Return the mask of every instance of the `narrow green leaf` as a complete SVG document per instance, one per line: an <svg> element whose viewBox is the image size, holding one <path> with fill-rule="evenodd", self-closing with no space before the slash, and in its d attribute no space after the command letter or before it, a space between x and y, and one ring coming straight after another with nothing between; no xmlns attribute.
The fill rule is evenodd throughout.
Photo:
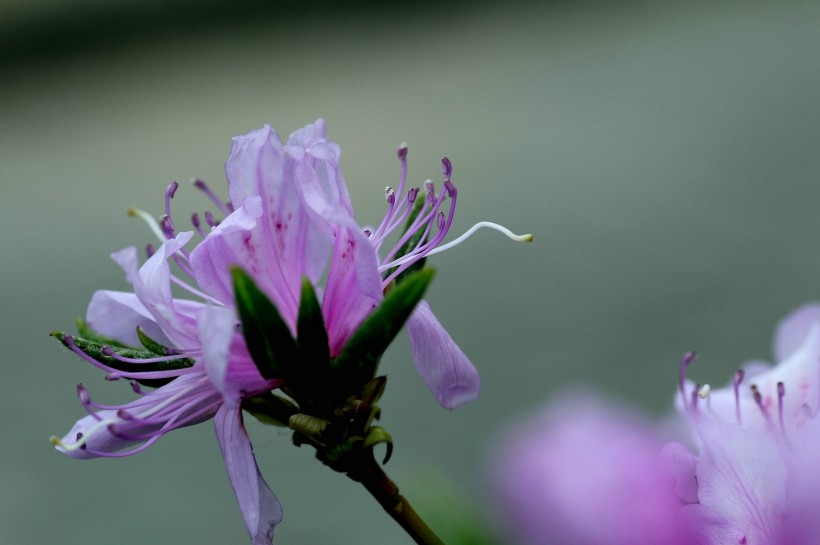
<svg viewBox="0 0 820 545"><path fill-rule="evenodd" d="M93 330L86 321L80 318L76 318L76 326L80 337L114 347L129 347L125 344L112 338L107 337Z"/></svg>
<svg viewBox="0 0 820 545"><path fill-rule="evenodd" d="M349 340L339 355L332 363L332 368L339 371L344 379L360 385L373 377L379 360L417 305L434 275L434 270L429 268L413 274L389 292L382 302L363 322Z"/></svg>
<svg viewBox="0 0 820 545"><path fill-rule="evenodd" d="M120 371L131 373L161 371L181 369L191 367L195 363L193 359L183 357L167 361L147 363L137 363L125 362L108 355L103 351L106 347L118 355L131 359L147 359L156 358L158 354L145 350L113 346L93 340L72 336L73 343L78 349L91 358L107 366ZM155 387L169 383L173 378L166 379L136 379L140 384ZM66 333L59 331L52 331L49 335L59 340L66 347L71 348Z"/></svg>
<svg viewBox="0 0 820 545"><path fill-rule="evenodd" d="M391 435L383 428L379 426L373 426L368 431L366 437L365 435L363 446L366 448L371 448L376 445L382 443L386 444L386 454L381 464L386 464L392 456L393 448L393 441Z"/></svg>
<svg viewBox="0 0 820 545"><path fill-rule="evenodd" d="M250 353L261 375L265 378L287 378L293 375L294 366L299 366L298 349L288 327L273 302L257 287L252 278L239 267L234 267L232 271L234 292L244 337Z"/></svg>
<svg viewBox="0 0 820 545"><path fill-rule="evenodd" d="M166 347L157 342L151 338L143 331L141 327L137 326L136 331L141 343L145 348L154 353L158 355L163 355L167 354Z"/></svg>
<svg viewBox="0 0 820 545"><path fill-rule="evenodd" d="M329 342L320 304L310 280L303 276L302 283L301 298L297 323L297 344L304 363L303 373L314 375L316 371L324 372L330 366L330 357Z"/></svg>

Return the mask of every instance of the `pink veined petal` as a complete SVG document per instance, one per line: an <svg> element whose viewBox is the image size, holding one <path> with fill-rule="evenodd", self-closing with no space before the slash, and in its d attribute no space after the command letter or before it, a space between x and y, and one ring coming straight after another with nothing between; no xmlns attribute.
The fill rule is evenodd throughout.
<svg viewBox="0 0 820 545"><path fill-rule="evenodd" d="M211 256L210 267L218 270L237 264L253 277L261 289L270 297L287 323L294 329L301 289L301 279L304 275L316 283L323 272L332 247L332 231L306 203L302 191L290 172L294 167L294 161L285 156L277 135L267 126L263 129L235 138L231 156L226 163L226 170L232 202L237 209L247 198L256 196L261 199L261 216L253 229L220 234L214 239L222 239L223 247ZM203 272L195 268L198 279Z"/></svg>
<svg viewBox="0 0 820 545"><path fill-rule="evenodd" d="M323 314L328 334L331 355L336 356L356 329L378 304L382 298L381 279L379 275L377 257L372 246L364 235L357 227L339 229L336 236L334 250L322 303Z"/></svg>
<svg viewBox="0 0 820 545"><path fill-rule="evenodd" d="M150 313L140 301L134 293L103 290L99 290L93 294L86 313L86 321L93 330L107 337L114 339L131 346L140 346L141 342L136 332L137 327L141 328L147 335L164 346L171 344L162 330Z"/></svg>
<svg viewBox="0 0 820 545"><path fill-rule="evenodd" d="M779 362L785 360L795 351L800 347L814 324L820 324L820 304L816 303L810 303L802 306L780 321L776 329L773 349L775 356L775 360Z"/></svg>
<svg viewBox="0 0 820 545"><path fill-rule="evenodd" d="M215 419L215 428L218 441L225 463L228 475L247 529L254 545L271 545L275 526L282 520L282 509L277 499L261 475L254 456L251 443L243 424L241 411L238 407L232 408L223 405L217 412Z"/></svg>
<svg viewBox="0 0 820 545"><path fill-rule="evenodd" d="M702 505L698 504L692 504L681 507L690 527L696 529L691 545L743 545L747 543L744 539L744 534L734 525Z"/></svg>
<svg viewBox="0 0 820 545"><path fill-rule="evenodd" d="M480 381L478 372L466 356L452 339L434 315L427 301L421 301L406 323L416 368L440 405L448 409L453 409L477 398L480 392Z"/></svg>
<svg viewBox="0 0 820 545"><path fill-rule="evenodd" d="M787 469L776 437L760 428L745 428L732 424L709 424L698 425L698 431L703 441L703 449L697 462L698 496L700 504L734 525L744 534L750 544L773 544L782 530L781 525L785 513L787 478Z"/></svg>

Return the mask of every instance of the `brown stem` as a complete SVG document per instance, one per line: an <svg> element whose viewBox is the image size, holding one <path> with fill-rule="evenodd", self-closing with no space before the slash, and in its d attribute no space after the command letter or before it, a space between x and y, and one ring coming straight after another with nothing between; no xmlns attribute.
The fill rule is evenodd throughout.
<svg viewBox="0 0 820 545"><path fill-rule="evenodd" d="M385 473L373 457L372 449L363 449L355 468L347 473L350 478L361 483L371 494L391 517L409 534L418 545L444 545L440 538L427 525L416 512L407 500L400 494L397 486Z"/></svg>

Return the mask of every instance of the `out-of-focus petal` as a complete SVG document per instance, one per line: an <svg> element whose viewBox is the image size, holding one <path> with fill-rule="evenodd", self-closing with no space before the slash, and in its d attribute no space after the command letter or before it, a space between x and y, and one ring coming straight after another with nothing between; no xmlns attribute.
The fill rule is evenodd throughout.
<svg viewBox="0 0 820 545"><path fill-rule="evenodd" d="M261 475L253 453L252 446L245 430L242 420L241 409L222 406L215 416L215 426L217 438L222 452L229 478L240 508L247 529L254 545L271 545L275 526L282 520L282 509L277 499Z"/></svg>
<svg viewBox="0 0 820 545"><path fill-rule="evenodd" d="M449 335L433 313L428 303L422 300L408 319L407 326L414 362L419 373L441 406L452 409L477 398L480 392L480 380L477 370Z"/></svg>
<svg viewBox="0 0 820 545"><path fill-rule="evenodd" d="M545 413L518 427L498 455L496 508L504 515L514 543L525 545L688 545L696 543L679 502L657 456L661 444L649 426L616 406L604 403L586 395L576 395L572 399L554 403Z"/></svg>
<svg viewBox="0 0 820 545"><path fill-rule="evenodd" d="M673 442L664 445L659 453L660 464L672 485L676 496L683 504L693 504L698 502L697 493L696 458L686 447L679 443Z"/></svg>
<svg viewBox="0 0 820 545"><path fill-rule="evenodd" d="M820 303L808 303L798 308L778 323L775 334L773 350L776 362L782 361L786 359L795 351L800 348L813 325L820 325Z"/></svg>

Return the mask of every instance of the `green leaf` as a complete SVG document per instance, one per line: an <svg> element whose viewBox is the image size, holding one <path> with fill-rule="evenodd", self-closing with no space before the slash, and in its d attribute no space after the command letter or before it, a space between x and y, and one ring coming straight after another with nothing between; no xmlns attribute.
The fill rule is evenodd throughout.
<svg viewBox="0 0 820 545"><path fill-rule="evenodd" d="M270 392L266 392L252 397L242 399L242 408L251 414L259 421L264 424L287 427L290 417L298 412L298 408L291 402Z"/></svg>
<svg viewBox="0 0 820 545"><path fill-rule="evenodd" d="M125 344L112 338L107 337L98 333L91 328L86 321L80 318L76 318L76 324L79 336L86 339L95 341L113 347L129 347Z"/></svg>
<svg viewBox="0 0 820 545"><path fill-rule="evenodd" d="M393 441L391 435L383 428L379 426L373 426L368 431L363 443L364 448L371 448L376 445L382 443L386 444L386 454L381 464L386 464L392 456L393 448Z"/></svg>
<svg viewBox="0 0 820 545"><path fill-rule="evenodd" d="M379 360L417 305L434 275L434 270L430 268L414 273L388 293L384 300L363 322L349 340L339 355L332 363L332 368L342 373L342 379L348 381L353 385L360 385L373 377Z"/></svg>
<svg viewBox="0 0 820 545"><path fill-rule="evenodd" d="M145 348L154 353L158 355L164 355L168 354L166 347L157 342L151 338L143 331L141 327L137 326L136 331L141 343Z"/></svg>
<svg viewBox="0 0 820 545"><path fill-rule="evenodd" d="M131 373L161 371L182 369L190 367L195 363L193 359L183 357L167 361L147 363L138 363L124 362L108 355L103 351L106 347L122 357L133 359L147 359L156 358L158 354L145 350L123 347L113 346L93 340L72 336L74 346L89 357L103 364L116 370ZM134 379L141 384L156 387L170 382L173 378L165 379ZM71 345L66 334L60 331L53 331L49 334L70 349Z"/></svg>
<svg viewBox="0 0 820 545"><path fill-rule="evenodd" d="M321 307L311 282L307 277L303 277L302 282L301 298L297 322L297 344L304 363L304 368L300 371L309 376L316 376L316 371L323 372L330 366L330 357L329 342L326 328L323 318Z"/></svg>
<svg viewBox="0 0 820 545"><path fill-rule="evenodd" d="M273 302L257 287L252 278L239 267L233 267L232 271L234 292L244 337L253 360L262 376L267 379L278 378L287 378L293 374L294 366L298 368L299 360L297 347L288 327Z"/></svg>

